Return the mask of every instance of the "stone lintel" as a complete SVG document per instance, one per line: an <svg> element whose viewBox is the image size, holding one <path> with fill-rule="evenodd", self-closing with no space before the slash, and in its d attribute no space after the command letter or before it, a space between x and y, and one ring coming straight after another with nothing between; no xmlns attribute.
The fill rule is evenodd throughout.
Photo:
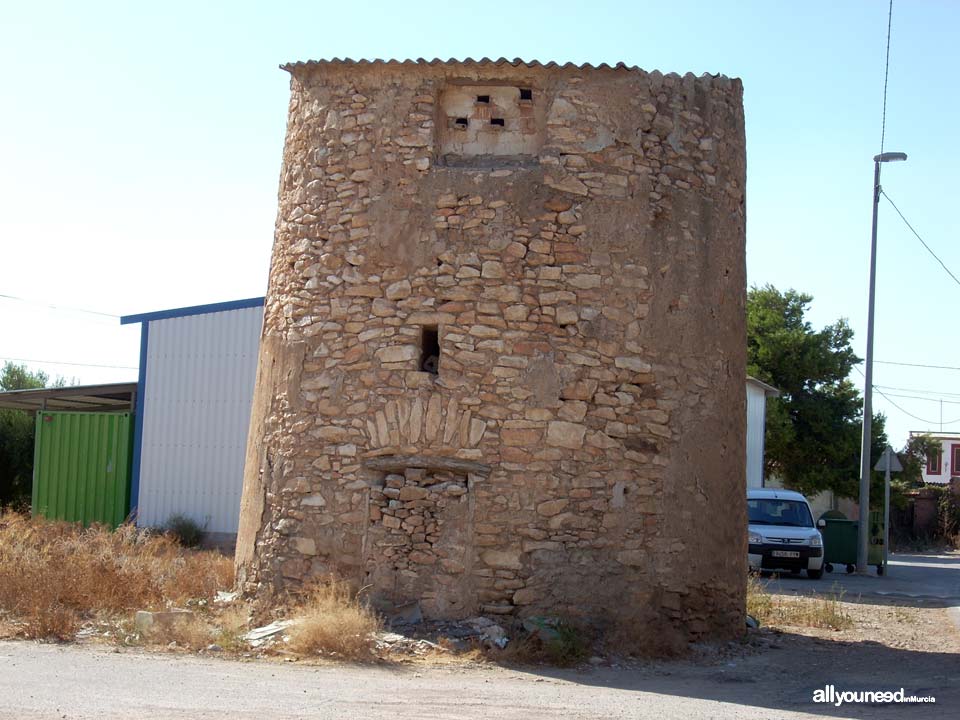
<svg viewBox="0 0 960 720"><path fill-rule="evenodd" d="M492 470L491 465L450 457L440 457L415 454L416 455L392 455L368 458L363 461L364 468L386 472L402 472L409 468L419 468L431 470L443 470L465 474L474 474L489 475Z"/></svg>

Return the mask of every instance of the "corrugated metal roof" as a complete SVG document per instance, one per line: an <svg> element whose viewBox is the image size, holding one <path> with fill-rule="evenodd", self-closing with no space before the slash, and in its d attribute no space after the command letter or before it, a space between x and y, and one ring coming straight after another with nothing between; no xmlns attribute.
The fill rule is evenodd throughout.
<svg viewBox="0 0 960 720"><path fill-rule="evenodd" d="M506 65L517 67L553 69L642 71L640 67L619 62L613 65L603 63L596 65L585 63L578 65L572 62L560 63L553 61L543 63L537 60L527 61L520 58L509 59L504 57L493 59L485 57L478 60L469 57L464 59L451 58L447 60L436 58L430 60L423 58L399 60L395 59L364 59L338 58L291 62L280 65L281 69L291 72L298 69L327 66L408 66L406 67L449 65L491 65L495 66ZM664 77L681 77L676 73L667 73ZM703 73L703 77L725 77ZM662 74L657 71L650 71L651 74Z"/></svg>
<svg viewBox="0 0 960 720"><path fill-rule="evenodd" d="M0 392L0 409L18 409L27 411L60 410L126 411L131 409L132 400L137 388L137 383L129 382L55 388L46 388L19 390Z"/></svg>
<svg viewBox="0 0 960 720"><path fill-rule="evenodd" d="M753 384L763 390L766 396L771 397L779 397L781 393L779 389L747 374L746 379L747 383Z"/></svg>
<svg viewBox="0 0 960 720"><path fill-rule="evenodd" d="M510 59L504 57L493 59L485 57L478 60L469 57L464 59L451 58L447 60L436 58L430 60L423 58L399 60L395 59L376 59L370 60L366 59L354 60L350 58L338 58L292 62L281 65L281 69L290 70L297 68L325 65L398 65L410 66L425 65L433 66L450 64L465 65L502 65L506 64L514 67L521 66L532 68L555 68L588 70L599 69L615 69L638 70L637 66L628 66L620 61L613 66L603 63L597 66L587 63L579 65L569 62L562 64L552 61L545 63L537 61L526 61L520 58Z"/></svg>

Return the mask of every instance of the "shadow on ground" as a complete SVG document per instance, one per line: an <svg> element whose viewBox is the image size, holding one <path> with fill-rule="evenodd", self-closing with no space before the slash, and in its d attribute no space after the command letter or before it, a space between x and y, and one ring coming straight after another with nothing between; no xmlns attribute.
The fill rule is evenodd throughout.
<svg viewBox="0 0 960 720"><path fill-rule="evenodd" d="M773 710L842 718L877 717L957 717L960 712L960 655L949 653L928 653L892 648L873 641L853 642L820 639L788 633L776 633L769 648L747 656L714 664L701 664L687 661L653 662L639 669L621 670L609 668L587 671L523 668L524 672L574 683L636 692L638 706L650 711L651 694L681 697ZM837 706L813 703L814 691L831 684L838 690L905 690L906 695L933 696L938 702L928 705L874 704Z"/></svg>

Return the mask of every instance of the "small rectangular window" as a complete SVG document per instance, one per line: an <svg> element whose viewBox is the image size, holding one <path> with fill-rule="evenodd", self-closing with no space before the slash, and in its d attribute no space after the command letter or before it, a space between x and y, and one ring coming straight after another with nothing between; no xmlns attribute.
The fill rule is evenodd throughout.
<svg viewBox="0 0 960 720"><path fill-rule="evenodd" d="M456 118L453 123L454 127L458 129L466 129L468 126L468 118Z"/></svg>
<svg viewBox="0 0 960 720"><path fill-rule="evenodd" d="M492 126L505 127L505 118L492 118L490 122Z"/></svg>
<svg viewBox="0 0 960 720"><path fill-rule="evenodd" d="M520 92L520 101L532 101L532 89L526 88L521 88L519 92Z"/></svg>
<svg viewBox="0 0 960 720"><path fill-rule="evenodd" d="M488 95L478 95L477 98L477 103L484 104L489 104L490 102L490 96Z"/></svg>
<svg viewBox="0 0 960 720"><path fill-rule="evenodd" d="M438 374L440 357L439 332L437 326L423 326L421 333L421 347L420 370L427 373Z"/></svg>
<svg viewBox="0 0 960 720"><path fill-rule="evenodd" d="M927 474L932 475L940 475L942 471L942 451L938 449L928 454L927 459Z"/></svg>

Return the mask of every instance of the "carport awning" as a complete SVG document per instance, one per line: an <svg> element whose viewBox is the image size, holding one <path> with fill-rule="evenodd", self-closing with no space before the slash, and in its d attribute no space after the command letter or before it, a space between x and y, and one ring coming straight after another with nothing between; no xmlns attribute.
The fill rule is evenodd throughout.
<svg viewBox="0 0 960 720"><path fill-rule="evenodd" d="M137 386L135 382L96 385L20 390L0 392L0 409L17 409L32 412L47 410L114 412L133 411Z"/></svg>

